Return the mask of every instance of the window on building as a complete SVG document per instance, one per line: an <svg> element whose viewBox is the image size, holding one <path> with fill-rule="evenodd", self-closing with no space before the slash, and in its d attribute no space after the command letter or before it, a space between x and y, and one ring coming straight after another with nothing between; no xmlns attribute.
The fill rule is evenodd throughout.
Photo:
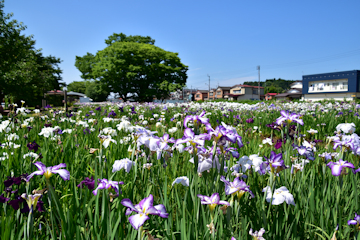
<svg viewBox="0 0 360 240"><path fill-rule="evenodd" d="M233 92L234 94L238 94L241 93L241 90L234 90Z"/></svg>
<svg viewBox="0 0 360 240"><path fill-rule="evenodd" d="M210 92L209 95L212 96L213 96L213 92Z"/></svg>
<svg viewBox="0 0 360 240"><path fill-rule="evenodd" d="M197 93L196 98L200 98L200 94L198 94Z"/></svg>
<svg viewBox="0 0 360 240"><path fill-rule="evenodd" d="M332 90L337 90L338 88L338 83L334 82L332 85Z"/></svg>
<svg viewBox="0 0 360 240"><path fill-rule="evenodd" d="M343 90L348 90L348 82L343 82Z"/></svg>
<svg viewBox="0 0 360 240"><path fill-rule="evenodd" d="M221 95L221 91L219 91L218 90L217 95Z"/></svg>
<svg viewBox="0 0 360 240"><path fill-rule="evenodd" d="M257 89L253 89L253 94L258 94L258 93Z"/></svg>

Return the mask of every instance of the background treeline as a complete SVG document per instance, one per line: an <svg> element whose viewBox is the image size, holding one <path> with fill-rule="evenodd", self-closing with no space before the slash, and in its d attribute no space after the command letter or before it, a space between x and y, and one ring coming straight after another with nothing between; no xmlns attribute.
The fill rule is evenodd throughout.
<svg viewBox="0 0 360 240"><path fill-rule="evenodd" d="M5 97L19 103L21 100L25 100L27 105L32 106L41 105L41 100L47 91L55 89L60 89L62 85L61 70L58 65L62 60L53 56L44 56L40 50L35 48L35 41L32 36L27 36L22 33L27 27L12 18L13 14L8 14L4 13L4 1L0 0L0 101L2 102Z"/></svg>
<svg viewBox="0 0 360 240"><path fill-rule="evenodd" d="M282 93L289 89L291 84L297 80L287 80L279 78L277 79L273 78L275 79L268 79L264 82L260 82L260 86L266 88L264 89L265 93ZM242 83L245 85L258 86L258 81L250 81Z"/></svg>
<svg viewBox="0 0 360 240"><path fill-rule="evenodd" d="M68 91L71 91L85 94L89 98L93 99L94 102L98 102L105 101L110 93L107 87L106 87L98 81L75 81L67 85Z"/></svg>

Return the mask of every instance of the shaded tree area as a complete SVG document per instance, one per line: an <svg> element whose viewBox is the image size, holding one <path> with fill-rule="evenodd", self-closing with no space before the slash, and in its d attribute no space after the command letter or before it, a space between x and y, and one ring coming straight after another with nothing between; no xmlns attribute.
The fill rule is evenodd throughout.
<svg viewBox="0 0 360 240"><path fill-rule="evenodd" d="M68 91L72 91L82 93L93 100L94 102L98 102L105 101L110 93L107 87L103 85L100 81L75 81L67 85Z"/></svg>
<svg viewBox="0 0 360 240"><path fill-rule="evenodd" d="M183 87L186 83L188 67L181 63L178 53L166 51L154 45L156 41L150 37L136 36L128 36L121 33L112 35L104 42L108 45L105 49L98 51L95 55L88 53L82 57L76 55L76 61L75 65L82 74L82 78L86 80L97 80L102 83L101 87L106 91L113 92L126 101L131 98L137 101L152 101L155 96L158 99L163 99L169 96L170 92Z"/></svg>
<svg viewBox="0 0 360 240"><path fill-rule="evenodd" d="M273 78L275 79L268 79L264 82L260 82L260 86L265 88L264 90L265 94L268 93L282 93L289 89L291 84L295 82L295 80L287 80L279 78L277 79ZM258 86L258 82L256 81L248 81L250 82L245 82L242 84L254 86Z"/></svg>
<svg viewBox="0 0 360 240"><path fill-rule="evenodd" d="M62 60L53 56L43 56L40 50L35 49L35 41L32 36L26 36L22 33L27 27L12 18L13 14L4 14L4 1L0 0L0 88L0 101L6 95L14 100L15 103L25 99L27 105L33 106L37 105L41 105L41 101L46 91L54 89L60 89L61 84L60 81L62 72L58 65Z"/></svg>

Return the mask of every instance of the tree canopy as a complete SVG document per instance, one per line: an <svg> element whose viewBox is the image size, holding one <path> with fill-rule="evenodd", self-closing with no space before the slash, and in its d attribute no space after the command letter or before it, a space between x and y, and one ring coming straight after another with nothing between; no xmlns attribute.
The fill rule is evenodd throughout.
<svg viewBox="0 0 360 240"><path fill-rule="evenodd" d="M32 36L26 36L21 32L27 28L22 24L17 22L17 20L11 20L13 14L5 14L3 10L4 6L4 1L0 0L0 87L0 101L6 95L13 97L14 101L25 100L30 105L40 104L44 93L50 89L60 89L61 71L58 65L61 62L60 59L52 56L43 56L40 50L35 50L35 42Z"/></svg>
<svg viewBox="0 0 360 240"><path fill-rule="evenodd" d="M85 94L88 97L92 99L96 102L105 101L110 93L107 89L109 89L107 87L103 86L103 84L99 81L75 81L67 85L68 91L72 91Z"/></svg>
<svg viewBox="0 0 360 240"><path fill-rule="evenodd" d="M95 56L89 53L82 57L76 56L76 61L75 65L82 74L82 79L92 79L100 81L107 90L116 93L125 101L131 98L138 101L152 101L154 96L158 99L163 99L168 96L170 92L182 87L186 83L188 67L181 63L177 53L170 52L153 45L155 41L149 37L135 36L127 36L121 33L112 35L105 41L108 45L105 49L98 51Z"/></svg>
<svg viewBox="0 0 360 240"><path fill-rule="evenodd" d="M294 80L287 80L279 78L277 79L273 78L275 79L266 79L266 81L264 82L260 82L260 86L263 87L265 87L265 94L268 93L282 93L289 89L291 84L296 81ZM245 85L258 86L258 82L256 81L252 81L248 82L244 82Z"/></svg>

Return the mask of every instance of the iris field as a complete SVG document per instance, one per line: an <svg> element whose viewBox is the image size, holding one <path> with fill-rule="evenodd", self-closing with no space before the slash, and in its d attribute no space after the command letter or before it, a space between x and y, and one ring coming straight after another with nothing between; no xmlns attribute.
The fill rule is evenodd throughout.
<svg viewBox="0 0 360 240"><path fill-rule="evenodd" d="M320 103L285 102L248 104L224 102L214 102L179 104L127 103L95 105L83 105L75 113L49 107L44 112L32 111L20 106L9 116L0 118L0 239L229 239L359 239L360 221L359 190L360 184L360 139L359 120L360 104L333 101Z"/></svg>

